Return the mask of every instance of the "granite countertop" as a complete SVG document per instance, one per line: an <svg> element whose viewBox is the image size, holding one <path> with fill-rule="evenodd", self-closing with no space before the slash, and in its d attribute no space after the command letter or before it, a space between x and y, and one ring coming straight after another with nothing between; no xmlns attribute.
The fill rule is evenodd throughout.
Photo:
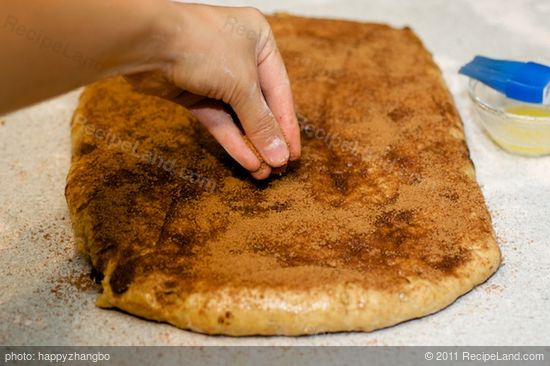
<svg viewBox="0 0 550 366"><path fill-rule="evenodd" d="M87 277L91 265L75 250L64 193L65 178L70 164L69 121L78 99L78 90L33 107L0 118L0 299L0 344L25 345L547 345L550 341L550 179L550 157L528 158L511 155L495 146L476 123L466 91L466 80L457 75L457 68L477 54L550 63L550 2L543 0L510 1L486 0L443 1L439 0L411 1L358 0L244 1L216 2L231 5L253 5L266 12L281 11L309 16L342 18L387 23L396 26L410 25L420 36L442 70L464 122L468 145L477 171L477 177L493 218L495 230L504 258L503 265L493 277L439 313L371 333L346 333L299 337L212 337L180 330L168 325L146 321L115 310L103 310L95 307L96 289Z"/></svg>

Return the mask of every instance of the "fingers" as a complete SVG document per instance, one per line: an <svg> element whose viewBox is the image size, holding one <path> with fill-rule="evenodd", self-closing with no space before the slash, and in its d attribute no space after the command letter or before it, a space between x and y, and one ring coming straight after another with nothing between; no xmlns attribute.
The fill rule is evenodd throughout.
<svg viewBox="0 0 550 366"><path fill-rule="evenodd" d="M223 104L219 102L203 101L189 107L189 109L233 158L246 169L253 172L253 176L259 179L265 178L269 175L270 171L265 172L261 169L261 164L260 160L254 153L246 143L240 130L234 123L231 117L223 108Z"/></svg>
<svg viewBox="0 0 550 366"><path fill-rule="evenodd" d="M209 100L196 103L188 108L207 129L217 141L221 144L231 157L237 161L241 166L250 171L252 176L256 179L265 179L271 175L271 168L266 164L260 161L260 159L253 151L239 129L235 124L230 114L225 111L221 102Z"/></svg>
<svg viewBox="0 0 550 366"><path fill-rule="evenodd" d="M262 163L260 167L257 171L253 172L251 172L251 175L256 179L261 180L265 179L269 177L272 171L271 167L264 163Z"/></svg>
<svg viewBox="0 0 550 366"><path fill-rule="evenodd" d="M158 96L172 101L188 108L201 122L213 136L236 161L246 169L250 171L252 176L257 179L266 179L271 173L271 169L267 164L263 163L253 150L254 147L247 143L239 128L235 124L232 118L223 108L223 103L207 99L207 98L188 92L183 91L167 81L167 80L162 74L149 72L124 76L126 79L136 90L146 94Z"/></svg>
<svg viewBox="0 0 550 366"><path fill-rule="evenodd" d="M247 83L246 81L240 85L240 89L235 97L228 100L238 116L247 136L267 164L273 167L281 167L288 163L289 155L289 150L282 131L270 110L261 92L259 83L252 81Z"/></svg>
<svg viewBox="0 0 550 366"><path fill-rule="evenodd" d="M275 117L283 132L290 151L290 160L297 160L300 156L301 150L300 135L300 131L294 108L294 104L290 84L284 63L272 37L264 49L270 50L264 55L260 54L258 69L258 73L260 85L269 107Z"/></svg>
<svg viewBox="0 0 550 366"><path fill-rule="evenodd" d="M301 153L299 125L295 113L289 79L280 54L275 43L270 27L261 14L257 14L262 18L263 31L259 34L265 35L256 40L256 59L253 63L249 63L244 67L249 71L242 74L250 77L240 78L237 86L233 88L231 97L228 101L239 117L247 136L267 163L274 168L282 167L287 164L289 159L294 160L298 159Z"/></svg>

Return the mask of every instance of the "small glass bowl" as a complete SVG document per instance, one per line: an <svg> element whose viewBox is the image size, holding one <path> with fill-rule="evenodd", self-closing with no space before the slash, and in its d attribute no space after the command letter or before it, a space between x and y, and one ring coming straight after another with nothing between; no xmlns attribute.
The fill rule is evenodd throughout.
<svg viewBox="0 0 550 366"><path fill-rule="evenodd" d="M476 80L471 79L469 85L469 95L475 106L476 113L481 123L495 143L507 151L521 155L538 156L550 154L550 107L541 105L524 103L510 99L504 95Z"/></svg>

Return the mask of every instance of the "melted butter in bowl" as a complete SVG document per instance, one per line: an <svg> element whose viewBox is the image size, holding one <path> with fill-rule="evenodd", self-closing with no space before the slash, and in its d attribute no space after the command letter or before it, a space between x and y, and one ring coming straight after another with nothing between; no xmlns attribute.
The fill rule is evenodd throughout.
<svg viewBox="0 0 550 366"><path fill-rule="evenodd" d="M474 104L477 115L482 125L496 144L510 152L523 155L537 156L550 154L550 106L523 103L506 98L504 95L477 81L471 80L469 86L469 94Z"/></svg>

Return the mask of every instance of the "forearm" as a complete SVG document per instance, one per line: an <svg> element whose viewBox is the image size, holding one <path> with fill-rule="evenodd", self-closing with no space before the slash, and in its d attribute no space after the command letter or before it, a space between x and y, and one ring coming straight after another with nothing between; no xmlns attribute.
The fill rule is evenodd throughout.
<svg viewBox="0 0 550 366"><path fill-rule="evenodd" d="M5 0L0 3L0 114L37 102L99 79L118 74L131 75L136 90L160 96L186 106L237 161L259 179L268 177L272 168L278 168L300 157L300 137L288 77L269 24L257 9L171 3L167 0ZM224 103L231 105L239 120L239 127Z"/></svg>
<svg viewBox="0 0 550 366"><path fill-rule="evenodd" d="M25 0L21 1L2 1L0 5L0 44L2 48L0 55L0 113L4 113L75 88L110 75L158 69L163 67L163 52L166 34L162 20L171 17L171 4L164 0L103 0L85 1L63 0Z"/></svg>

